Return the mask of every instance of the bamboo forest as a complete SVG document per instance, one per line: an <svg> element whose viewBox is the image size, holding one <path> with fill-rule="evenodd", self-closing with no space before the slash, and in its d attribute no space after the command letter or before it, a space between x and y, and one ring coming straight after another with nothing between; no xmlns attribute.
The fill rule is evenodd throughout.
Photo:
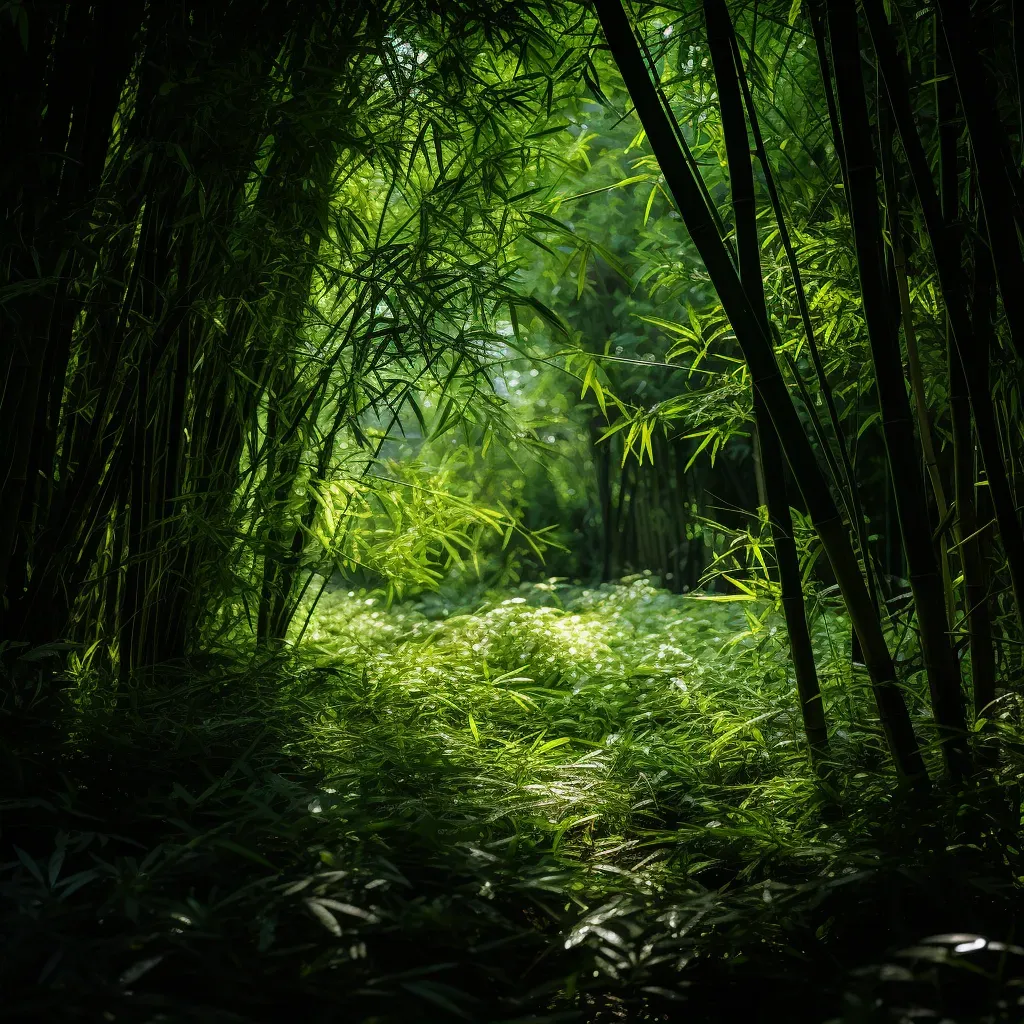
<svg viewBox="0 0 1024 1024"><path fill-rule="evenodd" d="M3 0L0 16L0 1022L471 1024L695 1022L818 1024L1008 1024L1024 1017L1024 1L984 0Z"/></svg>

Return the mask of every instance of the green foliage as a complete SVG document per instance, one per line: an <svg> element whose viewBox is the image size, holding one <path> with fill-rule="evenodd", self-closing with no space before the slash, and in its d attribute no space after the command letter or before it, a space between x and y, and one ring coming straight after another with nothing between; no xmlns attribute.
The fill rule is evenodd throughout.
<svg viewBox="0 0 1024 1024"><path fill-rule="evenodd" d="M333 589L319 604L298 656L242 669L227 659L109 699L110 685L94 671L69 679L74 725L59 776L23 754L8 762L32 787L2 804L10 853L2 866L5 1015L21 1021L108 1012L118 1019L226 1020L331 1019L325 1005L342 997L353 1021L601 1020L617 1006L652 1021L683 1012L705 1020L750 1011L749 990L777 999L814 977L818 994L793 1011L794 1020L819 1021L839 1008L844 983L833 962L869 963L887 947L936 931L1002 927L1019 902L1017 853L999 848L1005 821L997 800L979 829L957 797L915 804L893 791L866 688L849 685L843 621L830 612L817 621L815 637L830 714L840 723L833 736L842 812L824 796L806 760L784 643L774 616L745 636L747 603L674 596L643 579L590 590L553 581L478 595L450 587L386 611L378 596ZM1004 783L1023 777L1014 739L998 772ZM22 660L21 687L50 659ZM1009 740L1019 728L1008 704L1001 726Z"/></svg>
<svg viewBox="0 0 1024 1024"><path fill-rule="evenodd" d="M1019 30L1002 2L975 5L861 2L870 30L831 39L816 2L625 3L647 75L723 259L713 280L683 222L618 70L589 6L510 2L126 3L111 5L0 4L0 131L10 156L0 174L0 335L9 340L0 405L0 757L9 792L0 803L0 1019L141 1020L562 1021L756 1019L777 999L793 1020L1016 1019L1006 980L1021 903L1021 535L1016 494L1024 470L1013 220L1021 224ZM714 9L736 29L735 68L750 91L738 149L750 129L763 280L780 392L837 513L814 523L815 494L790 497L802 606L829 729L828 757L810 764L765 497L765 474L800 476L758 454L751 375L728 317L735 197L707 30ZM860 580L876 637L933 776L942 768L932 670L936 636L949 651L952 703L971 695L973 771L924 795L900 787L839 587ZM870 107L853 154L848 102L832 120L833 56L844 52L878 73L843 80ZM883 228L858 253L848 202L851 169ZM942 601L905 567L908 540L942 560ZM881 415L879 391L903 398L903 351L911 368L915 421ZM959 65L946 72L942 26L966 11L979 38L951 34ZM892 500L924 467L932 493L911 515ZM947 262L920 186L939 180ZM905 93L922 155L889 125ZM825 526L849 546L846 577L826 560ZM864 312L866 267L890 320ZM971 103L973 75L992 82L991 104ZM842 971L889 955L900 960L847 979ZM879 336L889 345L889 376L871 364ZM957 940L970 927L1007 944Z"/></svg>
<svg viewBox="0 0 1024 1024"><path fill-rule="evenodd" d="M433 471L407 461L380 464L374 473L355 479L340 478L330 481L311 481L308 486L319 508L309 530L341 574L386 581L388 600L422 588L435 588L448 570L465 570L468 562L479 577L482 558L508 546L514 535L526 543L540 559L546 542L542 533L522 531L517 518L502 507L488 508L458 495L457 466L445 464Z"/></svg>

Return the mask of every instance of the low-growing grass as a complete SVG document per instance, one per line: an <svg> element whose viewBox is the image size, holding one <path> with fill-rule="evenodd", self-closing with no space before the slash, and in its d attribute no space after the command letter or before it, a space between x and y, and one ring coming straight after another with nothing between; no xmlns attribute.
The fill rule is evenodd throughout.
<svg viewBox="0 0 1024 1024"><path fill-rule="evenodd" d="M898 965L856 977L848 972L936 932L975 931L1010 943L1018 896L1017 816L979 781L967 791L902 792L888 770L868 693L848 664L848 625L824 608L813 624L834 748L825 786L808 764L783 636L770 616L759 626L747 603L668 595L643 578L595 590L549 582L508 592L444 591L386 610L374 595L329 591L292 652L241 666L227 657L164 672L132 690L80 672L64 691L63 717L7 743L11 796L2 807L7 862L2 865L4 1020L525 1021L698 1019L889 1020L902 1004L948 1012L945 950L917 958L932 974ZM1011 988L985 982L962 1020L1016 1020ZM35 654L12 669L10 699L29 701L46 660ZM1019 774L1009 716L999 775L1003 793ZM971 966L970 979L1006 974L1017 956L1004 953L995 968Z"/></svg>

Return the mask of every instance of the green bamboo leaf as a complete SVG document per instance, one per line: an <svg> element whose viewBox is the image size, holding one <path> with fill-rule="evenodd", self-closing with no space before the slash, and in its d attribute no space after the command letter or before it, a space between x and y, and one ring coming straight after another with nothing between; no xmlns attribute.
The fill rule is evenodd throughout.
<svg viewBox="0 0 1024 1024"><path fill-rule="evenodd" d="M643 221L643 225L646 227L648 223L655 196L659 189L656 183L652 188L645 206Z"/></svg>
<svg viewBox="0 0 1024 1024"><path fill-rule="evenodd" d="M564 746L572 742L571 738L567 737L562 737L557 739L551 740L544 743L534 751L535 753L542 754Z"/></svg>
<svg viewBox="0 0 1024 1024"><path fill-rule="evenodd" d="M593 189L567 196L559 197L559 202L567 202L621 188L638 182L651 180L651 176L647 174L643 174L628 177L613 184Z"/></svg>
<svg viewBox="0 0 1024 1024"><path fill-rule="evenodd" d="M335 936L340 937L342 933L341 927L334 915L323 905L323 901L311 898L304 900L304 903L317 920Z"/></svg>
<svg viewBox="0 0 1024 1024"><path fill-rule="evenodd" d="M17 857L20 862L41 885L46 885L43 875L37 863L24 850L19 847L15 846L14 850Z"/></svg>

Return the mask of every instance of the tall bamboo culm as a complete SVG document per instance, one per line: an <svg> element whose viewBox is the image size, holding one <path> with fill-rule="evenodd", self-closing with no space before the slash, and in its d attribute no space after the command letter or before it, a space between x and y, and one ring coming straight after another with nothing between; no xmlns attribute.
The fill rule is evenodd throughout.
<svg viewBox="0 0 1024 1024"><path fill-rule="evenodd" d="M805 729L812 757L819 763L828 751L828 732L807 620L785 475L785 463L779 439L760 393L755 388L753 397L756 435L760 446L763 485L778 570L782 602ZM741 284L764 336L771 335L764 293L757 222L756 197L741 87L742 69L735 58L738 54L730 16L724 0L704 0L708 39L719 97L727 154Z"/></svg>

